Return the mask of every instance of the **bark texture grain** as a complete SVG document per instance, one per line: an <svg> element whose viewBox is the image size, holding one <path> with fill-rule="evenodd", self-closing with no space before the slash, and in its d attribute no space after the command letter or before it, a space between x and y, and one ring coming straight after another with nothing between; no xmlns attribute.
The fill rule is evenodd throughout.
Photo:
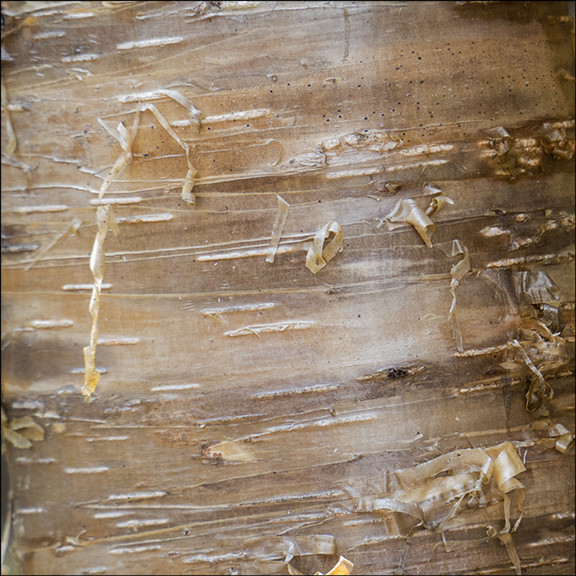
<svg viewBox="0 0 576 576"><path fill-rule="evenodd" d="M485 529L504 524L502 499L463 502L441 531L390 525L390 515L363 510L359 500L384 498L399 488L396 473L455 450L512 442L527 468L518 478L526 487L523 519L513 539L526 574L574 574L574 456L554 449L560 424L574 434L574 36L566 2L2 2L4 21L2 36L2 398L14 495L12 543L24 574L256 574L288 570L282 559L309 534L333 535L336 555L296 555L294 565L307 572L327 571L341 553L355 564L354 574L419 573L514 574L506 548ZM101 378L90 403L83 399L84 347L90 345L95 240L102 245L106 266L101 279L95 364ZM341 225L343 248L314 275L305 265L314 236L331 221ZM120 233L105 235L95 219L98 204L110 205ZM270 259L271 237L277 220L277 251ZM280 218L278 195L290 207Z"/></svg>

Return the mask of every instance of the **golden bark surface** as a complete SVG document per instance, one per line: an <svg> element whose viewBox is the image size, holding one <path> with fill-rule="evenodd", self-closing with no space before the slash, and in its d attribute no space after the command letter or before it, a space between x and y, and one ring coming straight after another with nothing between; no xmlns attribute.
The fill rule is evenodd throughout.
<svg viewBox="0 0 576 576"><path fill-rule="evenodd" d="M515 574L513 548L525 574L574 574L574 337L574 28L565 2L9 2L2 2L2 381L3 426L13 491L11 544L23 574L288 574L287 562L304 573L327 572L343 556L354 564L353 574ZM514 533L505 530L505 503L524 491L471 469L478 484L468 490L448 463L431 482L456 488L428 495L407 488L408 470L449 453L475 455L509 441L526 469L512 479L525 486L522 521ZM451 516L440 522L433 494L442 494ZM387 509L393 499L404 512Z"/></svg>

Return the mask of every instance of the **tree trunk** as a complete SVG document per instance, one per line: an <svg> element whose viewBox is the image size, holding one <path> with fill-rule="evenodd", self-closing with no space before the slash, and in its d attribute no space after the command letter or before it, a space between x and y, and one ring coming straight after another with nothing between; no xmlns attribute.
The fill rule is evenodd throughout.
<svg viewBox="0 0 576 576"><path fill-rule="evenodd" d="M3 2L2 71L2 376L3 428L13 492L11 546L23 574L254 574L329 571L341 555L354 564L351 574L419 573L574 574L574 132L574 36L565 2Z"/></svg>

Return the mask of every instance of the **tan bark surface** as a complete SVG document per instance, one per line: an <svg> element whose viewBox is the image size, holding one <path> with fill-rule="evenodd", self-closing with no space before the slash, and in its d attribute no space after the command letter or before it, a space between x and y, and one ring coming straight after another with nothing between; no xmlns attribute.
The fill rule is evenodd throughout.
<svg viewBox="0 0 576 576"><path fill-rule="evenodd" d="M555 448L562 428L574 433L574 27L563 2L3 2L2 225L2 397L7 451L14 491L12 543L24 574L287 574L283 556L295 550L294 566L307 573L329 570L341 554L355 564L353 574L423 573L514 574L506 546L485 534L488 526L504 529L504 497L491 480L469 493L456 483L454 494L437 496L454 514L442 525L430 510L420 528L407 514L367 510L378 499L400 494L402 471L456 450L493 447L509 440L527 469L516 477L526 487L523 518L512 540L526 574L574 573L574 447L564 454ZM83 397L84 347L90 345L91 253L99 240L106 255L94 362L102 376L90 403ZM305 265L313 236L331 221L342 226L343 248L315 275ZM267 262L279 195L290 205L273 263ZM112 205L119 234L97 232L97 204ZM334 536L331 555L306 555L306 535ZM195 170L194 205L182 198L183 182ZM431 226L420 235L410 222L425 222L428 207ZM447 467L436 481L444 487L455 470ZM122 170L105 181L114 164ZM393 209L406 212L394 223Z"/></svg>

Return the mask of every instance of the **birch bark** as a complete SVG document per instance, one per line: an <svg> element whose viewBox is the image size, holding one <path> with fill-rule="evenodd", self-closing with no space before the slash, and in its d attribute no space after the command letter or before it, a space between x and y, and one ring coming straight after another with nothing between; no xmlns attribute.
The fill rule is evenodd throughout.
<svg viewBox="0 0 576 576"><path fill-rule="evenodd" d="M23 574L287 574L286 555L304 573L327 572L341 554L355 564L353 574L416 573L514 574L514 567L503 541L485 535L489 526L504 529L504 493L465 492L457 479L451 505L461 499L440 533L439 524L412 528L410 516L374 509L403 489L397 473L449 453L511 442L527 469L516 478L526 487L523 519L513 537L520 564L527 573L574 574L574 457L554 447L574 433L574 29L565 2L2 2L2 397L7 455L14 493L11 544ZM86 346L89 370L92 332L96 386L89 403L83 394ZM324 535L330 554L320 555L314 535ZM118 235L104 233L115 221ZM290 206L279 216L280 199Z"/></svg>

